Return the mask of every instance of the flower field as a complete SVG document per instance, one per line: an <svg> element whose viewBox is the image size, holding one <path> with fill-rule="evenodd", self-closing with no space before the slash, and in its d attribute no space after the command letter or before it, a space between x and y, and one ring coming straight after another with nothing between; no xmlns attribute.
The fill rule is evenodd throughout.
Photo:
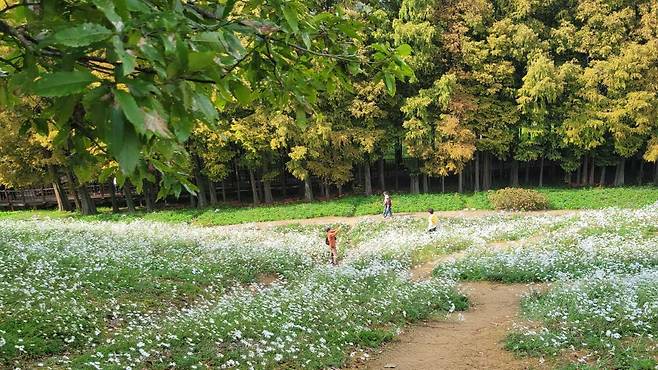
<svg viewBox="0 0 658 370"><path fill-rule="evenodd" d="M458 280L488 280L504 282L550 282L549 287L525 297L522 302L523 318L507 338L507 348L517 353L545 358L559 366L571 363L594 368L652 368L656 365L658 312L658 204L635 210L608 209L561 216L523 215L504 213L486 217L442 219L437 233L425 233L423 220L400 216L391 221L367 220L344 228L339 237L340 266L329 266L321 225L290 225L261 230L249 225L229 228L211 228L143 221L109 222L62 219L3 220L0 244L0 368L105 369L236 368L253 369L340 367L367 355L367 350L395 337L409 322L468 308L468 301L457 288ZM429 261L438 261L432 279L414 282L410 273L413 266Z"/></svg>
<svg viewBox="0 0 658 370"><path fill-rule="evenodd" d="M434 279L419 283L408 280L408 266L394 259L371 259L366 263L345 263L336 268L327 266L324 241L317 229L282 229L265 232L249 228L227 229L197 228L143 222L121 223L44 220L40 221L5 221L0 239L0 354L0 367L103 368L203 368L207 367L228 368L324 367L341 365L357 349L376 345L392 337L403 324L442 311L446 312L466 308L466 300L458 293L451 279ZM277 276L277 280L271 285L258 284L263 275Z"/></svg>
<svg viewBox="0 0 658 370"><path fill-rule="evenodd" d="M554 218L555 228L549 232L538 234L509 248L493 250L485 245L471 245L460 258L437 266L434 272L436 276L470 280L487 280L507 282L553 282L545 292L536 292L523 299L522 310L528 322L522 323L507 337L507 348L520 354L552 359L560 366L567 364L580 368L653 369L658 365L658 262L658 204L635 210L610 209L583 213L576 216Z"/></svg>

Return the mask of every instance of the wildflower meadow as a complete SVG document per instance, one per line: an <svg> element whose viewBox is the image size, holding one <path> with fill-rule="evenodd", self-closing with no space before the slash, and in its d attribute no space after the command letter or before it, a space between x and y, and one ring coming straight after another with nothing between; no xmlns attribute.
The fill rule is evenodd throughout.
<svg viewBox="0 0 658 370"><path fill-rule="evenodd" d="M482 218L442 218L437 232L426 233L423 220L404 215L385 222L375 218L341 226L338 267L329 265L322 225L286 225L262 229L253 224L230 227L206 227L139 220L120 222L41 218L3 221L0 244L0 368L99 369L221 369L338 368L364 361L383 343L395 339L409 324L421 320L442 320L452 312L469 310L469 299L458 285L464 280L542 284L521 299L521 314L505 340L505 348L518 356L529 356L553 367L618 368L653 369L656 365L658 302L658 204L633 210L615 208L558 215L500 213ZM434 261L436 268L428 279L412 279L414 266Z"/></svg>

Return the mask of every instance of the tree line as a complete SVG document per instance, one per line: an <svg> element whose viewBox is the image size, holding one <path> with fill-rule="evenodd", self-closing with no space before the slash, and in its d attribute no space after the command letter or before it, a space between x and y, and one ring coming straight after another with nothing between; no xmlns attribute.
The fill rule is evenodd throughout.
<svg viewBox="0 0 658 370"><path fill-rule="evenodd" d="M188 192L200 207L217 201L217 190L249 187L255 204L294 193L285 188L298 184L306 199L351 191L369 194L375 189L480 191L495 187L565 183L575 185L618 185L658 181L658 26L658 0L500 0L300 1L242 2L95 0L89 2L13 1L0 11L0 102L0 183L17 188L47 183L79 193L82 213L94 212L93 201L84 196L86 183L102 182L140 194L150 210L155 200Z"/></svg>

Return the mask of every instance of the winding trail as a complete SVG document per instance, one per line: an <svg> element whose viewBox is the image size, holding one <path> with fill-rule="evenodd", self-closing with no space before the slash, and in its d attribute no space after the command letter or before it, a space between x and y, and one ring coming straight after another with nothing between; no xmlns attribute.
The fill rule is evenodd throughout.
<svg viewBox="0 0 658 370"><path fill-rule="evenodd" d="M373 221L388 222L379 215L366 215L364 216L336 216L320 217L304 219L293 219L274 221L267 221L228 225L216 226L214 227L234 228L239 226L250 227L254 227L260 229L265 229L277 226L282 226L298 224L303 225L314 225L337 224L354 225L363 221ZM434 212L441 218L474 218L500 215L521 216L538 216L545 215L556 216L578 214L581 210L556 210L534 211L517 212L488 210L461 210L457 211L440 211ZM423 218L427 218L427 212L414 212L406 213L402 212L400 213L395 213L394 216L409 216Z"/></svg>
<svg viewBox="0 0 658 370"><path fill-rule="evenodd" d="M426 322L412 326L395 341L384 347L383 352L372 360L357 368L374 369L390 368L415 370L432 369L533 369L541 367L536 359L519 359L504 349L502 341L518 314L520 296L529 290L529 286L522 284L500 284L485 282L471 282L460 285L472 303L468 311L451 314L447 320Z"/></svg>
<svg viewBox="0 0 658 370"><path fill-rule="evenodd" d="M365 363L352 365L352 369L381 369L392 368L405 370L464 369L539 369L547 367L534 358L517 358L510 352L505 350L503 342L508 331L519 314L519 304L522 295L533 288L541 290L542 286L535 284L504 284L488 282L465 282L460 284L460 290L469 297L470 305L468 311L451 313L445 320L433 320L412 325L395 340L384 347L381 352ZM465 252L458 252L418 266L412 269L411 278L418 281L429 278L434 267L445 260L462 257ZM518 245L521 241L490 243L489 247L493 249L505 249Z"/></svg>

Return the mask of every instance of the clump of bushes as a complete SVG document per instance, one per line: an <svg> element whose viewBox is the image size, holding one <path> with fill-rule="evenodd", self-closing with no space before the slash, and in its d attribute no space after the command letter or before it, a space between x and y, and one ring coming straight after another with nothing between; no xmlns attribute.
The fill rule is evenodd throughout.
<svg viewBox="0 0 658 370"><path fill-rule="evenodd" d="M488 194L489 200L494 209L500 210L521 211L541 210L548 209L549 205L548 198L543 194L531 189L511 188L505 188L490 193Z"/></svg>

